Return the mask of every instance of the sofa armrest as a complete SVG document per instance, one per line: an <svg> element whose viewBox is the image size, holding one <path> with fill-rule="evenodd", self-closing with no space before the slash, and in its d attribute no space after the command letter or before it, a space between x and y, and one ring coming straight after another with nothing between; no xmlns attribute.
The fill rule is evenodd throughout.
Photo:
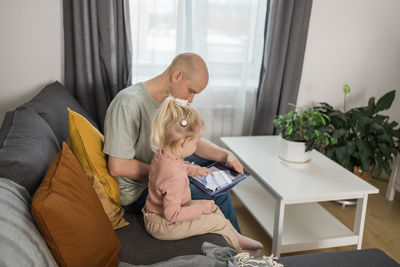
<svg viewBox="0 0 400 267"><path fill-rule="evenodd" d="M400 265L390 257L381 250L377 249L364 249L360 250L343 251L335 252L331 252L310 254L291 256L283 257L279 259L280 264L281 262L286 267L337 267L379 267L383 266L388 267L399 267Z"/></svg>

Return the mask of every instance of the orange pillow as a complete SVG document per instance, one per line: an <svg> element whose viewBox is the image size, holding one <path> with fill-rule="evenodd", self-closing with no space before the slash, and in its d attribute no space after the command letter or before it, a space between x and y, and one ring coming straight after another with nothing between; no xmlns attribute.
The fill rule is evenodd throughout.
<svg viewBox="0 0 400 267"><path fill-rule="evenodd" d="M32 202L32 215L40 232L50 249L55 259L60 266L117 266L119 262L119 255L121 247L120 242L103 208L97 195L78 162L66 143L62 143L62 150L48 168L46 175L33 197Z"/></svg>
<svg viewBox="0 0 400 267"><path fill-rule="evenodd" d="M85 174L89 180L98 196L103 207L114 229L121 228L129 224L123 217L124 213L124 209L119 205L115 204L109 197L106 192L102 184L96 175L92 174L86 174ZM71 150L71 144L70 139L67 139L65 142Z"/></svg>

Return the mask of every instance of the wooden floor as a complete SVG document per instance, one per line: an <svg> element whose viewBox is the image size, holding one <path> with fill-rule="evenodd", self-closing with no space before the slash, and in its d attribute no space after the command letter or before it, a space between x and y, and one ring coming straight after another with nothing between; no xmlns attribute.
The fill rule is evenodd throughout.
<svg viewBox="0 0 400 267"><path fill-rule="evenodd" d="M379 189L379 194L369 195L367 209L362 248L378 248L384 251L388 255L400 263L400 192L396 193L394 201L392 202L387 201L385 197L388 181L369 177L365 180ZM265 255L269 256L271 254L272 240L247 210L241 201L232 193L233 202L242 234L246 235L263 243L264 248L260 256ZM343 206L333 202L322 202L322 206L328 210L348 227L353 230L354 217L355 215L355 206ZM353 246L346 246L344 247L337 247L333 248L282 254L281 256L321 252L350 250L356 248Z"/></svg>

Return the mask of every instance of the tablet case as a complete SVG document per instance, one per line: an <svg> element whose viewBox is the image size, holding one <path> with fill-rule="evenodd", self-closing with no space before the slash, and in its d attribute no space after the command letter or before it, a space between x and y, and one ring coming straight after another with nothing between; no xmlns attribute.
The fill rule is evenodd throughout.
<svg viewBox="0 0 400 267"><path fill-rule="evenodd" d="M225 193L229 191L238 183L248 177L244 174L239 173L225 164L218 162L216 162L206 167L209 168L213 166L217 167L219 169L227 169L235 176L236 176L232 181L232 183L228 184L213 191L209 189L202 183L197 180L193 177L191 176L187 176L189 177L189 181L201 190L211 196L217 196Z"/></svg>

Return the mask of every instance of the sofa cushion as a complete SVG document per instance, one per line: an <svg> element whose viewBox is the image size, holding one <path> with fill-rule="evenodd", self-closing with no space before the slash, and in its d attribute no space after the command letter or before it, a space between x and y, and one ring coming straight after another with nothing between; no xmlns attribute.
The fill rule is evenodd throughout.
<svg viewBox="0 0 400 267"><path fill-rule="evenodd" d="M0 148L2 148L4 142L7 137L7 135L12 124L15 112L16 111L11 111L6 113L1 126L0 129Z"/></svg>
<svg viewBox="0 0 400 267"><path fill-rule="evenodd" d="M144 216L126 212L124 217L131 225L115 230L121 242L121 247L120 260L126 262L137 265L146 265L168 260L175 257L185 255L202 255L202 245L205 241L221 246L228 246L228 245L223 237L217 234L206 234L183 239L182 240L166 241L156 239L147 233L144 227L143 217Z"/></svg>
<svg viewBox="0 0 400 267"><path fill-rule="evenodd" d="M119 261L120 243L104 210L92 186L82 170L78 162L66 143L63 143L61 151L49 167L45 177L32 199L32 214L37 226L58 264L62 266L116 266Z"/></svg>
<svg viewBox="0 0 400 267"><path fill-rule="evenodd" d="M90 122L81 115L69 109L69 128L71 148L83 169L85 173L95 175L101 182L107 194L114 203L121 205L118 181L114 177L110 175L108 170L106 154L103 153L104 137L96 128L92 126Z"/></svg>
<svg viewBox="0 0 400 267"><path fill-rule="evenodd" d="M47 168L59 151L60 149L56 138L52 130L46 122L32 108L24 108L26 109L15 110L6 114L6 123L3 124L0 130L0 136L4 136L0 152L0 176L8 178L17 183L25 187L32 196L44 176Z"/></svg>
<svg viewBox="0 0 400 267"><path fill-rule="evenodd" d="M72 109L81 114L91 122L96 128L97 126L88 114L71 94L57 81L46 86L31 100L20 107L20 108L29 107L35 109L38 114L43 117L53 130L59 143L69 138L68 126L68 114L67 107Z"/></svg>
<svg viewBox="0 0 400 267"><path fill-rule="evenodd" d="M31 215L30 208L31 197L26 189L8 179L0 178L0 266L57 266L57 265L51 253L36 227Z"/></svg>
<svg viewBox="0 0 400 267"><path fill-rule="evenodd" d="M384 253L382 250L376 249L363 249L361 250L356 250L332 252L327 252L311 254L301 255L288 256L280 258L278 262L282 264L286 267L318 267L322 266L327 267L375 267L379 266L392 267L396 267L400 266L397 262Z"/></svg>
<svg viewBox="0 0 400 267"><path fill-rule="evenodd" d="M100 200L101 203L114 229L117 229L125 226L129 224L123 217L124 213L124 209L120 206L117 205L113 202L111 200L108 196L104 189L104 188L97 176L88 174L87 176L93 187Z"/></svg>

